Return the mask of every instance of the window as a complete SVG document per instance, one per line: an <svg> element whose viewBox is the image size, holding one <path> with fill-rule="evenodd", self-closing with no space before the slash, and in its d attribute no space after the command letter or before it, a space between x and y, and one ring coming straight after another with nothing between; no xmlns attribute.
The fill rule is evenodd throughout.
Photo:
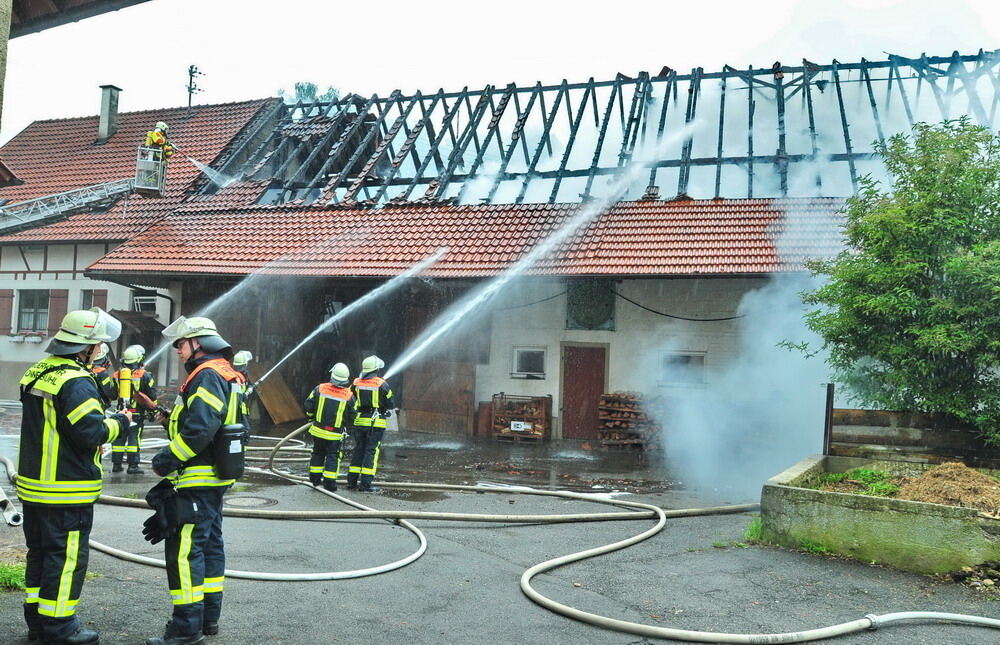
<svg viewBox="0 0 1000 645"><path fill-rule="evenodd" d="M513 360L512 365L511 378L536 379L545 379L545 347L517 346L513 349Z"/></svg>
<svg viewBox="0 0 1000 645"><path fill-rule="evenodd" d="M692 385L705 383L705 353L690 353L666 352L661 355L661 366L660 381L664 384L679 384Z"/></svg>
<svg viewBox="0 0 1000 645"><path fill-rule="evenodd" d="M49 301L49 290L18 290L18 332L46 332L48 327Z"/></svg>
<svg viewBox="0 0 1000 645"><path fill-rule="evenodd" d="M615 330L615 294L612 281L607 280L595 279L573 280L567 285L566 329L575 330Z"/></svg>
<svg viewBox="0 0 1000 645"><path fill-rule="evenodd" d="M155 292L134 290L132 293L132 311L156 316L156 309L157 299Z"/></svg>
<svg viewBox="0 0 1000 645"><path fill-rule="evenodd" d="M90 289L82 289L81 292L81 309L89 309L95 306L94 303L94 290Z"/></svg>

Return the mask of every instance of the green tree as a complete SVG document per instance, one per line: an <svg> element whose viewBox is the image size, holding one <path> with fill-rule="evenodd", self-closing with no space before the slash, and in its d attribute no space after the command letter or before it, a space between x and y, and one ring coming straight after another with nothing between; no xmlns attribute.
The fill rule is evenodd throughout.
<svg viewBox="0 0 1000 645"><path fill-rule="evenodd" d="M318 85L314 83L306 81L295 82L293 92L288 92L283 89L278 89L277 95L283 99L285 103L294 104L300 101L307 103L322 101L331 101L339 98L339 90L329 85L326 90L320 93Z"/></svg>
<svg viewBox="0 0 1000 645"><path fill-rule="evenodd" d="M807 314L807 324L824 339L835 374L855 391L857 402L889 409L943 414L978 429L989 443L1000 443L1000 137L962 119L937 125L917 124L910 135L897 135L876 147L890 175L885 186L869 177L862 180L860 192L846 203L846 249L831 260L810 263L814 272L828 277L823 286L803 294L805 302L819 306Z"/></svg>

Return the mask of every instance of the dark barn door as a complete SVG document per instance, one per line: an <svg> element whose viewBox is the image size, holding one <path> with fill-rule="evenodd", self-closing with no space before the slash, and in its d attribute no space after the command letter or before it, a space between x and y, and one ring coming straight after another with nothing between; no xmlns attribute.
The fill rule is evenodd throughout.
<svg viewBox="0 0 1000 645"><path fill-rule="evenodd" d="M563 439L597 439L598 405L601 394L605 393L606 347L594 347L564 346L563 350L561 415Z"/></svg>

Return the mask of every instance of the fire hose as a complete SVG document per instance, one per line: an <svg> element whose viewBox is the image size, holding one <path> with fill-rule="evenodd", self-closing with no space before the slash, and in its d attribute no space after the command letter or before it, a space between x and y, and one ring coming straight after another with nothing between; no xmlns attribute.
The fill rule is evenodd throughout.
<svg viewBox="0 0 1000 645"><path fill-rule="evenodd" d="M359 509L355 511L270 511L246 509L228 509L223 513L228 516L299 520L363 518L391 520L417 534L421 545L413 554L394 563L356 571L321 574L278 574L226 570L226 576L265 580L323 580L353 578L387 572L404 566L420 557L427 549L426 537L406 519L430 519L473 522L543 523L637 519L656 519L656 524L640 534L606 545L551 559L533 566L523 573L520 580L521 590L530 600L549 610L572 619L606 629L653 638L700 642L733 643L791 643L819 640L903 622L940 621L1000 629L1000 620L976 616L938 612L899 612L881 615L869 614L853 621L804 631L766 634L748 634L696 631L646 625L586 612L547 598L531 587L531 580L538 575L565 565L626 548L655 536L664 528L668 517L694 516L741 512L758 507L751 505L669 510L639 502L597 499L590 495L565 491L547 491L521 486L502 487L380 482L385 488L398 488L529 494L582 500L639 510L628 512L563 515L507 515L390 511L377 511L329 491L315 489ZM252 470L312 487L304 478L276 470L273 463L283 446L308 428L307 423L276 443L269 455L266 468ZM129 553L91 541L94 548L113 556L139 563L162 567L164 562ZM144 501L101 495L100 502L117 505L148 508ZM16 477L13 464L0 455L12 483Z"/></svg>

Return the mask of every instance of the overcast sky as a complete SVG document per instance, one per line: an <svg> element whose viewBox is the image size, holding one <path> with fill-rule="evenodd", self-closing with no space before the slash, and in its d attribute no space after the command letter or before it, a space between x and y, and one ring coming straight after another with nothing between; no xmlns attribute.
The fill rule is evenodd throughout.
<svg viewBox="0 0 1000 645"><path fill-rule="evenodd" d="M776 60L795 65L805 58L820 63L886 58L884 51L917 57L921 52L937 55L1000 48L1000 0L656 0L615 0L598 9L579 1L513 0L490 2L439 0L385 0L365 3L316 0L152 0L146 3L10 41L0 143L5 142L34 120L91 115L99 111L99 85L110 83L123 88L119 110L129 111L186 105L187 67L193 63L205 72L196 103L215 103L270 96L302 79L348 92L385 95L398 88L404 91L473 88L494 84L597 80L611 79L617 73L658 72L664 64L685 72L696 66L715 71L722 66L769 66Z"/></svg>

